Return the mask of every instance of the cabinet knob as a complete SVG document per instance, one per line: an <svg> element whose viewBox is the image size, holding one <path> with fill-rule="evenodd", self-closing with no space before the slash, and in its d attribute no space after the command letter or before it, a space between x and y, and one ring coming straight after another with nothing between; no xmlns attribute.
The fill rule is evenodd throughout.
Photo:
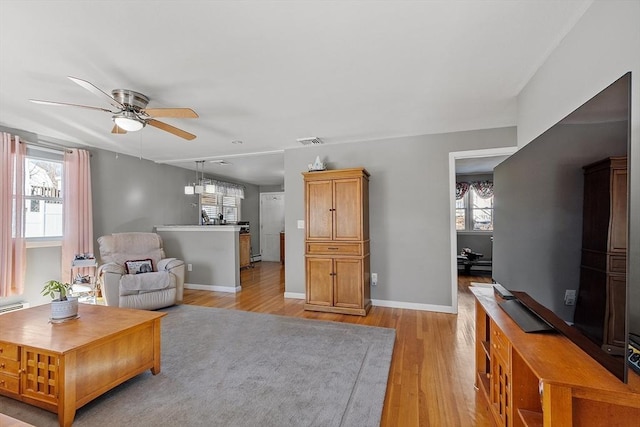
<svg viewBox="0 0 640 427"><path fill-rule="evenodd" d="M0 347L0 353L3 353L3 349L4 348Z"/></svg>
<svg viewBox="0 0 640 427"><path fill-rule="evenodd" d="M4 369L5 367L5 363L1 363L0 365L0 369Z"/></svg>

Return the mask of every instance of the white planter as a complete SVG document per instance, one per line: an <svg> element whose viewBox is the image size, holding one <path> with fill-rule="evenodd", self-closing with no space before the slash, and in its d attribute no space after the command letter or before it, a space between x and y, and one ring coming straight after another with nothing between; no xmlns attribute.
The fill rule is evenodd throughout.
<svg viewBox="0 0 640 427"><path fill-rule="evenodd" d="M71 319L77 317L78 309L78 297L66 297L69 299L61 301L58 299L51 301L51 320L56 320Z"/></svg>

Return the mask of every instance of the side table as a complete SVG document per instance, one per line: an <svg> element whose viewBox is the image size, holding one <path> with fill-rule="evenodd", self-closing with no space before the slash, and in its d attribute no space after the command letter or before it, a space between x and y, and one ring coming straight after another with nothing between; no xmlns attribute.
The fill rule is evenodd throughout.
<svg viewBox="0 0 640 427"><path fill-rule="evenodd" d="M72 285L72 295L78 297L79 302L95 304L97 303L97 280L96 276L97 262L95 258L87 258L85 259L74 259L71 264L71 271L70 273ZM75 270L86 268L92 269L92 274L83 277L88 278L89 281L77 280L74 274Z"/></svg>

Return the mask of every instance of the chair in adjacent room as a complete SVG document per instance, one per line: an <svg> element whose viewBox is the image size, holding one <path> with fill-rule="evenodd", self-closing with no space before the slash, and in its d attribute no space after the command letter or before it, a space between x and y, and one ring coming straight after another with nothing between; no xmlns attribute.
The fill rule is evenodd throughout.
<svg viewBox="0 0 640 427"><path fill-rule="evenodd" d="M102 264L98 270L98 275L103 297L106 305L119 307L152 310L181 303L183 298L184 280L184 262L175 258L166 258L161 237L155 233L133 232L129 233L116 233L98 238L100 255Z"/></svg>

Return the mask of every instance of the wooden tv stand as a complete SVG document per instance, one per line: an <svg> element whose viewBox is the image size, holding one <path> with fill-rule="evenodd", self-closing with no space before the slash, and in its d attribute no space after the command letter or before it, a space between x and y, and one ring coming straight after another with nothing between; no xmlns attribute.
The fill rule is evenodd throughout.
<svg viewBox="0 0 640 427"><path fill-rule="evenodd" d="M558 333L525 333L498 305L499 297L494 296L493 287L471 287L476 299L476 388L484 398L497 426L578 426L582 427L599 426L624 426L635 425L640 419L640 376L630 371L628 384L624 384L564 336Z"/></svg>

